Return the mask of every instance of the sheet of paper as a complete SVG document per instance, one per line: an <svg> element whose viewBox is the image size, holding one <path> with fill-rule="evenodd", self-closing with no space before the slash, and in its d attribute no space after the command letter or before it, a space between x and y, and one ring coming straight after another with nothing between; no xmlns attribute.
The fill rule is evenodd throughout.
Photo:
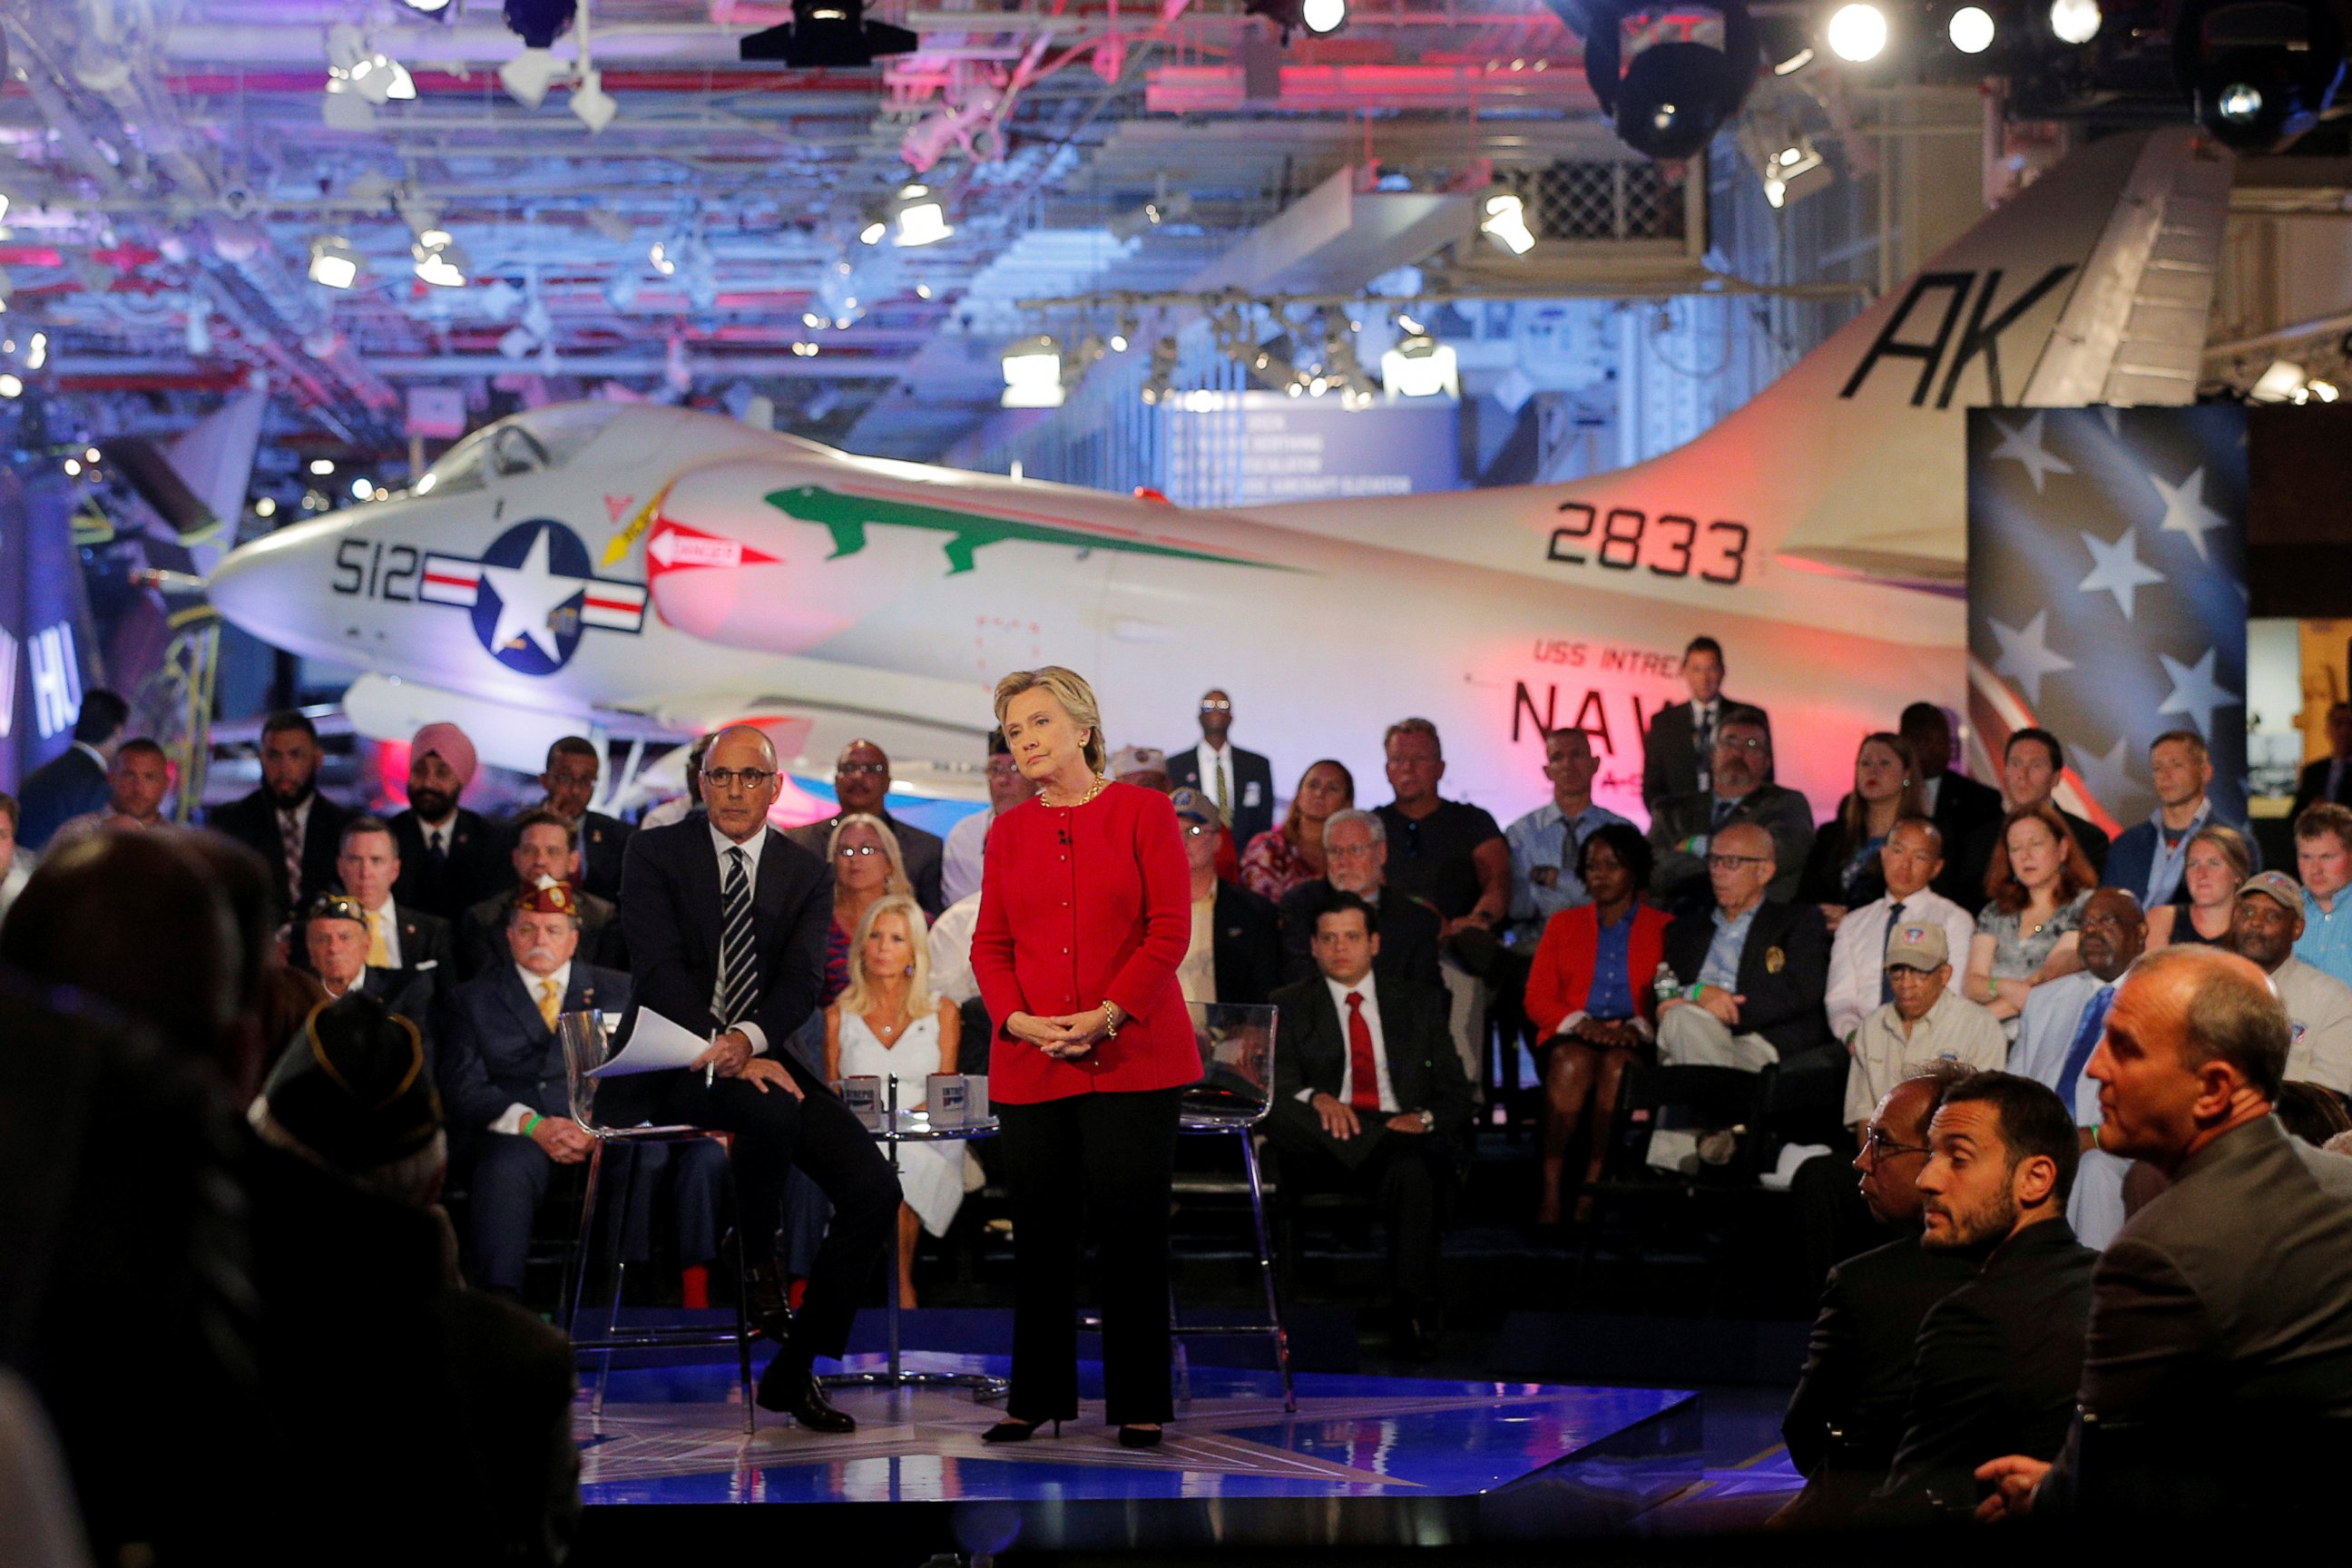
<svg viewBox="0 0 2352 1568"><path fill-rule="evenodd" d="M597 1079L687 1068L709 1048L710 1042L650 1009L639 1008L632 1035L619 1054L586 1076Z"/></svg>

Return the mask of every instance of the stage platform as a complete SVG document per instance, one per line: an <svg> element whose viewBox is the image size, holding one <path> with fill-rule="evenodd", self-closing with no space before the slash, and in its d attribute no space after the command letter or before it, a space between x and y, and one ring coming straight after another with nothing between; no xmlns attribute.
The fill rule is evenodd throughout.
<svg viewBox="0 0 2352 1568"><path fill-rule="evenodd" d="M1123 1450L1101 1418L1098 1367L1082 1367L1086 1418L1024 1444L992 1447L980 1440L1001 1409L953 1390L838 1391L835 1398L861 1423L849 1436L814 1435L765 1412L746 1438L731 1361L616 1369L601 1421L592 1421L584 1391L576 1412L589 1520L582 1543L608 1549L676 1526L737 1536L782 1530L934 1551L1048 1550L1526 1542L1612 1533L1705 1479L1699 1396L1688 1391L1308 1373L1297 1376L1298 1413L1286 1415L1272 1373L1192 1364L1185 1399L1159 1449ZM1003 1357L910 1352L910 1370L1004 1373ZM880 1356L852 1356L849 1370L879 1370Z"/></svg>

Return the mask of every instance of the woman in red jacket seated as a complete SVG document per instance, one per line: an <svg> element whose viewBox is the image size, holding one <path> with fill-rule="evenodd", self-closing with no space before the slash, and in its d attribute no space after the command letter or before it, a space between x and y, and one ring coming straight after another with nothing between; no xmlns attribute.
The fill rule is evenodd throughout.
<svg viewBox="0 0 2352 1568"><path fill-rule="evenodd" d="M1091 1212L1097 1232L1107 1415L1128 1447L1155 1446L1170 1415L1169 1217L1180 1097L1200 1075L1199 1049L1175 973L1191 943L1191 873L1177 819L1167 795L1101 776L1105 753L1097 701L1084 679L1062 668L1009 674L996 687L995 714L1013 757L1038 795L1000 815L992 826L971 959L996 1036L989 1092L1002 1128L997 1146L1011 1199L1015 1259L1014 1331L1007 1416L984 1436L996 1443L1026 1440L1040 1425L1077 1416L1076 1283L1081 1210Z"/></svg>
<svg viewBox="0 0 2352 1568"><path fill-rule="evenodd" d="M1562 1176L1567 1152L1589 1110L1602 1119L1614 1107L1627 1065L1651 1044L1654 1005L1650 982L1663 960L1667 915L1640 903L1639 890L1649 883L1654 856L1641 832L1626 823L1608 823L1595 829L1579 847L1577 870L1593 902L1561 911L1549 921L1534 957L1526 992L1526 1010L1538 1035L1547 1100L1538 1224L1549 1226L1560 1222ZM1584 1183L1597 1182L1607 1154L1605 1132L1595 1130ZM1591 1198L1580 1198L1575 1217L1580 1224L1591 1218Z"/></svg>

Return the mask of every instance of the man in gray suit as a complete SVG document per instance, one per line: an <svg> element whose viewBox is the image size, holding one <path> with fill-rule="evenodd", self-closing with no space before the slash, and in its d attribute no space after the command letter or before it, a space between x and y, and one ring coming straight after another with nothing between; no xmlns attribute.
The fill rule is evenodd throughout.
<svg viewBox="0 0 2352 1568"><path fill-rule="evenodd" d="M2271 1112L2291 1043L2287 1013L2256 966L2215 948L2182 945L2147 955L2123 983L2087 1072L2101 1087L2098 1145L2113 1154L2147 1161L2169 1175L2171 1186L2132 1217L2099 1263L2080 1395L2084 1418L2108 1431L2141 1428L2133 1477L2085 1465L2081 1425L2054 1465L2014 1455L1981 1466L1977 1479L1991 1486L1979 1518L2074 1510L2078 1479L2109 1496L2116 1482L2175 1513L2221 1505L2242 1482L2273 1495L2294 1490L2286 1473L2315 1418L2352 1416L2352 1161L2292 1141Z"/></svg>

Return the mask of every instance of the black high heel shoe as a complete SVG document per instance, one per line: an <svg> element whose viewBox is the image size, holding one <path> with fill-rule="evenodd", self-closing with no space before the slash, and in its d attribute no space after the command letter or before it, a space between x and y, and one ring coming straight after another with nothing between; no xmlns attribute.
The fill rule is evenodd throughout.
<svg viewBox="0 0 2352 1568"><path fill-rule="evenodd" d="M1045 1422L1028 1422L1007 1416L982 1434L982 1441L992 1444L1004 1444L1024 1442L1036 1434ZM1060 1436L1060 1419L1055 1417L1052 1422L1055 1437Z"/></svg>
<svg viewBox="0 0 2352 1568"><path fill-rule="evenodd" d="M1161 1427L1121 1425L1118 1430L1118 1443L1123 1447L1137 1449L1150 1448L1160 1445L1164 1435Z"/></svg>

